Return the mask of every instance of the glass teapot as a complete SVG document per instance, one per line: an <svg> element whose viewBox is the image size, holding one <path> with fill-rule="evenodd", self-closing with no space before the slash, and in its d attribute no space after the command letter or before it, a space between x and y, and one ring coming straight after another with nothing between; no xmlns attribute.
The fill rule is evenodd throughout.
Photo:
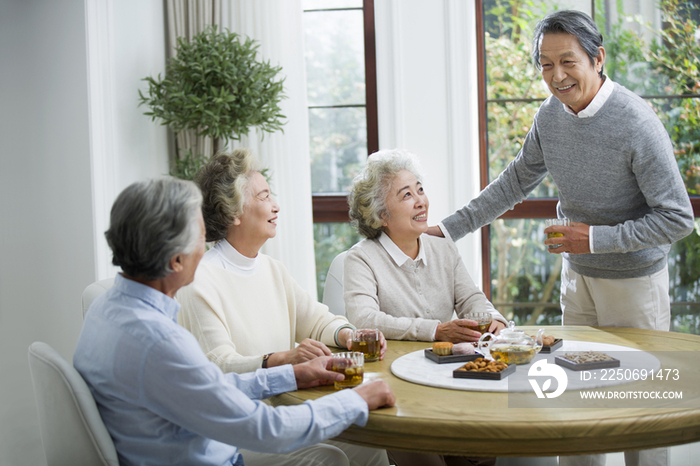
<svg viewBox="0 0 700 466"><path fill-rule="evenodd" d="M540 328L534 339L520 330L516 329L513 321L510 321L508 327L504 329L497 335L488 332L483 334L480 338L478 344L478 349L482 354L495 360L499 360L508 364L528 364L541 349L543 345L542 338L545 330ZM490 340L486 341L489 336Z"/></svg>

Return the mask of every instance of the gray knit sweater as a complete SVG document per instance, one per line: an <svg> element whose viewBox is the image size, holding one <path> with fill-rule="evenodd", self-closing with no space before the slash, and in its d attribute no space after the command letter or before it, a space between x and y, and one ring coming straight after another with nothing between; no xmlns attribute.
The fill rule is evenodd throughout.
<svg viewBox="0 0 700 466"><path fill-rule="evenodd" d="M597 113L589 118L579 118L564 111L560 101L550 96L540 107L520 152L501 174L467 205L442 221L454 241L491 222L521 201L550 173L559 190L558 216L593 226L593 254L563 254L572 269L582 275L599 278L630 278L648 275L663 269L671 243L688 235L693 229L693 211L676 163L668 134L653 110L640 97L615 82L613 93Z"/></svg>

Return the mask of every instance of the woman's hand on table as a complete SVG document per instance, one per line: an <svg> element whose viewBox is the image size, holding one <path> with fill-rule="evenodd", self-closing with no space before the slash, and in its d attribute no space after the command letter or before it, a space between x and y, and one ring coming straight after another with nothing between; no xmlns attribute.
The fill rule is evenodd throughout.
<svg viewBox="0 0 700 466"><path fill-rule="evenodd" d="M395 402L395 397L388 385L384 380L378 379L360 385L354 389L367 403L370 411L384 406L394 406Z"/></svg>
<svg viewBox="0 0 700 466"><path fill-rule="evenodd" d="M272 367L287 364L299 364L324 356L329 356L331 352L326 345L321 342L308 338L300 342L296 348L286 351L276 352L271 355L268 360L268 367Z"/></svg>
<svg viewBox="0 0 700 466"><path fill-rule="evenodd" d="M345 347L349 350L352 350L353 335L353 331L351 329L342 329L339 333L339 341L345 343ZM380 342L380 360L383 360L387 349L387 342L382 332L379 332ZM349 336L343 333L348 330Z"/></svg>
<svg viewBox="0 0 700 466"><path fill-rule="evenodd" d="M502 322L497 320L493 320L489 328L489 332L490 332L497 335L500 331L506 327L506 324Z"/></svg>
<svg viewBox="0 0 700 466"><path fill-rule="evenodd" d="M466 325L477 326L477 322L467 319L457 319L444 323L438 324L435 336L435 341L446 341L454 343L469 342L478 341L481 336L481 333L475 330L469 329Z"/></svg>
<svg viewBox="0 0 700 466"><path fill-rule="evenodd" d="M346 349L351 350L352 343L354 334L354 331L350 328L345 327L341 329L338 333L337 339L339 343L343 345Z"/></svg>

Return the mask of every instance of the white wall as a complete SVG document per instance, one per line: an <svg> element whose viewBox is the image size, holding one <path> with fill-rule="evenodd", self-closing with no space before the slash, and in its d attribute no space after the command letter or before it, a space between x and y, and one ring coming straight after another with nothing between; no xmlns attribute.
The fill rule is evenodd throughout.
<svg viewBox="0 0 700 466"><path fill-rule="evenodd" d="M379 127L379 142L382 149L401 147L415 153L420 158L426 177L424 184L430 201L429 223L434 225L479 193L477 92L475 11L473 3L459 0L447 0L426 2L422 0L383 0L375 3L376 25ZM456 243L473 280L481 287L480 244L479 234L472 234Z"/></svg>
<svg viewBox="0 0 700 466"><path fill-rule="evenodd" d="M92 226L83 7L82 2L44 2L14 0L0 2L0 62L2 66L0 89L1 114L0 133L0 177L2 264L0 271L0 427L0 465L42 464L43 459L26 355L29 344L35 340L45 340L66 357L71 357L81 324L80 293L93 274Z"/></svg>
<svg viewBox="0 0 700 466"><path fill-rule="evenodd" d="M111 149L103 163L112 167L110 180L116 193L133 180L167 172L167 143L165 130L151 123L136 107L137 86L142 86L140 78L163 70L164 42L162 1L95 1L106 15L108 29L101 32L111 54L105 58L112 77L103 88L111 104L109 119L102 113L91 115L86 32L86 2L82 0L43 1L31 0L3 0L0 4L0 239L2 253L0 282L0 465L44 465L27 357L28 344L39 339L50 344L70 362L82 322L80 298L83 289L96 278L95 238L101 238L103 229L93 232L93 190L91 182L91 126L108 120L109 140L98 148L98 157L105 157L105 146ZM105 181L104 177L95 180L97 191Z"/></svg>

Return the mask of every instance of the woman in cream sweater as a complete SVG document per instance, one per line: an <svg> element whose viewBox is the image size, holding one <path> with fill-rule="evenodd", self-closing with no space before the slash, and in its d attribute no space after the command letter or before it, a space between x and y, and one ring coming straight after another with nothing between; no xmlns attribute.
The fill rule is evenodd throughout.
<svg viewBox="0 0 700 466"><path fill-rule="evenodd" d="M180 290L176 297L182 306L177 321L195 335L207 356L225 372L246 372L268 367L301 362L331 353L327 346L350 347L354 328L344 317L331 314L325 305L319 303L296 283L282 263L258 252L265 242L276 235L279 207L272 196L268 184L249 151L239 149L230 154L218 154L200 170L194 179L204 196L203 210L207 241L217 243L203 256L192 284Z"/></svg>

